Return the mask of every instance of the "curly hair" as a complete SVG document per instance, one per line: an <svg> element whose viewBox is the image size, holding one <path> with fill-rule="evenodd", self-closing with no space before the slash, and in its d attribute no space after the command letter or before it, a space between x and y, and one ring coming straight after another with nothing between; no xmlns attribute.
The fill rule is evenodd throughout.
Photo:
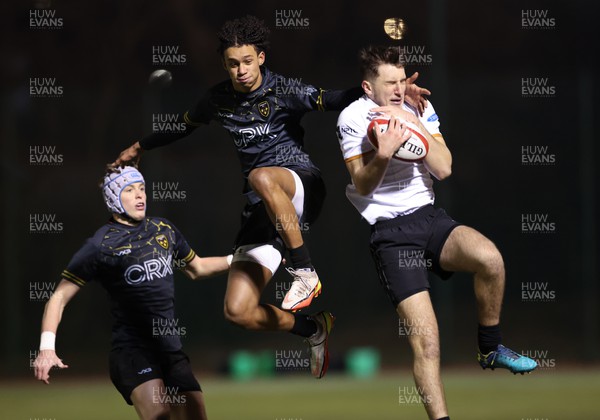
<svg viewBox="0 0 600 420"><path fill-rule="evenodd" d="M221 56L227 48L234 47L239 47L245 45L250 45L254 47L257 53L267 50L270 44L268 39L270 31L263 21L252 15L247 15L244 17L226 21L220 30L217 35L220 43L218 51Z"/></svg>
<svg viewBox="0 0 600 420"><path fill-rule="evenodd" d="M363 79L368 80L372 79L378 76L378 69L381 64L391 64L400 67L404 67L404 59L402 49L397 46L370 46L360 50L359 54L360 68Z"/></svg>

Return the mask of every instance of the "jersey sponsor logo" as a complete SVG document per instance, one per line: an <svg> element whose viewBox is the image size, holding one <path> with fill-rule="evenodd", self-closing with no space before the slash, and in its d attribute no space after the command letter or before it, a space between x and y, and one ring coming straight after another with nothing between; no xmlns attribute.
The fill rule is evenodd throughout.
<svg viewBox="0 0 600 420"><path fill-rule="evenodd" d="M156 279L160 279L173 274L172 263L172 255L168 255L167 257L160 257L144 261L142 264L135 264L128 267L124 274L125 281L131 285L136 285L146 281L152 281Z"/></svg>
<svg viewBox="0 0 600 420"><path fill-rule="evenodd" d="M341 139L342 135L343 134L358 134L357 131L352 128L348 126L338 126L338 132Z"/></svg>
<svg viewBox="0 0 600 420"><path fill-rule="evenodd" d="M257 105L258 110L261 116L265 117L265 118L269 116L270 112L270 108L269 103L268 101L263 101Z"/></svg>
<svg viewBox="0 0 600 420"><path fill-rule="evenodd" d="M146 368L141 370L142 371L137 372L138 375L140 375L152 372L152 368L150 367Z"/></svg>
<svg viewBox="0 0 600 420"><path fill-rule="evenodd" d="M116 256L122 256L127 255L131 253L131 249L124 249L119 251L114 254Z"/></svg>
<svg viewBox="0 0 600 420"><path fill-rule="evenodd" d="M166 250L168 249L169 245L168 239L167 239L166 235L162 234L155 237L156 241L160 246Z"/></svg>
<svg viewBox="0 0 600 420"><path fill-rule="evenodd" d="M251 143L256 143L266 138L269 139L274 139L276 136L276 134L270 134L270 124L260 124L250 128L245 128L237 131L233 131L232 133L236 147L244 147Z"/></svg>
<svg viewBox="0 0 600 420"><path fill-rule="evenodd" d="M217 113L218 117L225 118L231 118L233 115L233 109L220 108Z"/></svg>
<svg viewBox="0 0 600 420"><path fill-rule="evenodd" d="M434 114L430 116L427 120L429 122L437 121L439 117L438 117L437 113L434 113Z"/></svg>

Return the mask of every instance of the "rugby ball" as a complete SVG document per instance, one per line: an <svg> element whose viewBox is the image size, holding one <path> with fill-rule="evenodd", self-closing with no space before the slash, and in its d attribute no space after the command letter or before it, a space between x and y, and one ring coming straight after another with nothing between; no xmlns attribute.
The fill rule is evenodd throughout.
<svg viewBox="0 0 600 420"><path fill-rule="evenodd" d="M170 86L172 82L173 78L171 72L167 70L163 69L158 69L151 73L149 80L149 84L154 87L165 88Z"/></svg>
<svg viewBox="0 0 600 420"><path fill-rule="evenodd" d="M412 134L412 136L406 141L401 146L394 155L393 158L403 161L410 162L415 162L422 161L426 156L428 152L429 146L428 142L425 136L414 123L403 121L403 123ZM375 129L375 121L378 125L381 133L385 132L388 128L389 118L385 117L377 117L369 122L367 134L370 142L377 150L378 146L378 142L374 131Z"/></svg>

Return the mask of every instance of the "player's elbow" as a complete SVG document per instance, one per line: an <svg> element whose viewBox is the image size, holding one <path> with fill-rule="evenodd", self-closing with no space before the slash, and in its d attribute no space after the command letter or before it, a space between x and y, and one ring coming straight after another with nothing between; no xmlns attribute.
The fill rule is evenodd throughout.
<svg viewBox="0 0 600 420"><path fill-rule="evenodd" d="M356 187L356 189L359 195L364 196L366 196L370 194L371 192L370 190L366 188Z"/></svg>
<svg viewBox="0 0 600 420"><path fill-rule="evenodd" d="M203 279L209 277L214 274L211 270L210 264L207 263L205 259L201 258L196 255L191 261L187 263L183 270L186 275L192 280L198 280Z"/></svg>
<svg viewBox="0 0 600 420"><path fill-rule="evenodd" d="M358 189L357 192L362 196L366 196L364 197L371 195L373 191L370 189Z"/></svg>
<svg viewBox="0 0 600 420"><path fill-rule="evenodd" d="M210 276L210 274L205 268L201 262L199 262L191 271L191 279L194 280L198 280L203 279Z"/></svg>
<svg viewBox="0 0 600 420"><path fill-rule="evenodd" d="M428 167L429 172L438 180L441 181L451 176L452 172L452 167L451 162L446 162L448 163L443 163L435 165L435 167Z"/></svg>
<svg viewBox="0 0 600 420"><path fill-rule="evenodd" d="M367 196L372 194L375 188L372 186L366 183L360 182L356 183L355 184L355 188L359 195L363 196Z"/></svg>
<svg viewBox="0 0 600 420"><path fill-rule="evenodd" d="M187 267L181 270L181 272L183 272L187 278L188 278L191 280L198 280L202 278L202 276L193 270Z"/></svg>
<svg viewBox="0 0 600 420"><path fill-rule="evenodd" d="M435 175L438 180L443 180L451 176L452 172L451 166L449 165L446 167L442 168L437 171L436 175Z"/></svg>

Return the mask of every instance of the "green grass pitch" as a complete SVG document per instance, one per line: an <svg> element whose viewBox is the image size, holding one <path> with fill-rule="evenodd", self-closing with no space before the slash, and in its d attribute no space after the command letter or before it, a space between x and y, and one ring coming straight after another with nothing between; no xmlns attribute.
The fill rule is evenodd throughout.
<svg viewBox="0 0 600 420"><path fill-rule="evenodd" d="M205 394L208 414L211 419L303 420L426 419L425 410L411 395L414 385L410 372L385 373L371 379L357 379L342 375L330 375L321 380L312 379L308 374L284 376L240 382L224 378L200 378ZM530 375L513 375L504 370L482 371L471 369L466 373L454 369L443 372L447 400L452 418L467 420L526 420L531 419L564 420L591 418L600 418L600 370L552 370L536 372ZM69 380L55 372L50 386L26 380L0 382L0 420L113 420L137 418L133 409L125 404L106 376L81 380Z"/></svg>

